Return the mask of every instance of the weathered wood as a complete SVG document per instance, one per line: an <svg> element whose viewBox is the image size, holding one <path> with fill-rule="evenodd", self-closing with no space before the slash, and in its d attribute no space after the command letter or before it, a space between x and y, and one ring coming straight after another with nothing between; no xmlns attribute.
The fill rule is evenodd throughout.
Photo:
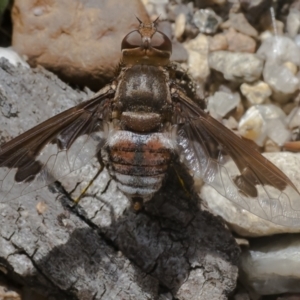
<svg viewBox="0 0 300 300"><path fill-rule="evenodd" d="M57 184L8 202L0 203L0 268L10 279L27 286L51 299L170 299L227 299L227 295L235 288L239 250L232 237L219 219L199 209L199 198L192 190L192 180L176 162L170 167L169 175L163 188L138 214L134 212L128 199L120 192L105 170L100 175L76 208L70 199L84 187L97 170L92 162L81 170L61 180L62 188ZM89 95L72 89L62 82L54 75L42 69L32 70L13 67L1 59L0 77L1 141L5 141L64 109L77 104ZM180 184L178 176L184 179L185 187ZM64 190L72 191L71 195Z"/></svg>

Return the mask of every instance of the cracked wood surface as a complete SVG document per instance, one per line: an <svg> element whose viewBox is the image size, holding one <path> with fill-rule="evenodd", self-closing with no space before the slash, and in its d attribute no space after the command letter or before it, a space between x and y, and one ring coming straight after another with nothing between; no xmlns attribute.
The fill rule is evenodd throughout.
<svg viewBox="0 0 300 300"><path fill-rule="evenodd" d="M206 212L199 210L199 197L192 192L192 180L176 162L171 167L166 183L160 192L138 213L134 212L128 199L120 192L105 170L99 176L76 208L72 207L71 197L75 198L97 170L97 165L93 162L65 178L61 183L64 189L58 184L4 203L0 203L0 270L11 280L27 286L50 299L171 299L227 299L227 295L234 290L236 281L239 250L232 237L219 219ZM87 98L92 94L73 90L54 75L42 69L33 70L13 67L7 61L0 59L0 75L1 143L65 109L74 105ZM186 191L179 183L176 172L184 179Z"/></svg>

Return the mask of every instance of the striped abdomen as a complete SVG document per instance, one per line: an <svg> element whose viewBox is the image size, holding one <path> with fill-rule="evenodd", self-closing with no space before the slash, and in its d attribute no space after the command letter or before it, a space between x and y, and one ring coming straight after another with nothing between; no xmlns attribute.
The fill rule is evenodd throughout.
<svg viewBox="0 0 300 300"><path fill-rule="evenodd" d="M108 137L107 144L107 149L109 161L109 170L112 176L117 182L118 188L130 197L141 197L145 200L149 199L161 186L170 162L174 145L170 134L166 133L157 133L140 134L127 131L115 131Z"/></svg>

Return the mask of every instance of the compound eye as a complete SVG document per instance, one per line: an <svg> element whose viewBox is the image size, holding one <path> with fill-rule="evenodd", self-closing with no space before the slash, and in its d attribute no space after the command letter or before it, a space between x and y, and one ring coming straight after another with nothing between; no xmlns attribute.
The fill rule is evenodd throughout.
<svg viewBox="0 0 300 300"><path fill-rule="evenodd" d="M164 34L162 32L156 31L154 35L152 37L151 42L151 46L156 49L162 51L166 51L171 52L172 50L172 45L170 39Z"/></svg>
<svg viewBox="0 0 300 300"><path fill-rule="evenodd" d="M124 38L121 45L121 50L128 49L136 48L141 46L142 42L142 39L140 34L139 31L135 30L127 34Z"/></svg>

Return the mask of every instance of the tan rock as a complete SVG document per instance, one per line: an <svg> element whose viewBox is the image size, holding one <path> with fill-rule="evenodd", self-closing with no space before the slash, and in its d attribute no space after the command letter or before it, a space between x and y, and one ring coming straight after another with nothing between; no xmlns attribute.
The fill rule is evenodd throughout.
<svg viewBox="0 0 300 300"><path fill-rule="evenodd" d="M175 31L175 37L179 40L182 36L184 32L185 28L186 21L186 17L184 13L180 13L177 17L175 21L175 28L174 33Z"/></svg>
<svg viewBox="0 0 300 300"><path fill-rule="evenodd" d="M278 144L271 139L267 139L265 142L264 147L264 152L280 152L280 148L281 148Z"/></svg>
<svg viewBox="0 0 300 300"><path fill-rule="evenodd" d="M188 53L188 68L189 72L194 79L198 82L203 82L206 80L210 73L208 62L208 54L209 44L207 36L203 34L199 34L196 38L187 42L183 44Z"/></svg>
<svg viewBox="0 0 300 300"><path fill-rule="evenodd" d="M50 1L42 0L38 1L32 0L16 0L12 9L13 27L13 47L19 54L28 56L28 63L33 66L41 65L54 72L66 81L79 86L87 86L96 90L114 76L114 71L120 59L120 47L123 37L130 31L137 27L138 23L134 16L138 16L142 20L149 20L142 3L138 0L126 1L104 1L56 0Z"/></svg>
<svg viewBox="0 0 300 300"><path fill-rule="evenodd" d="M229 30L225 32L225 37L227 38L228 46L228 50L234 52L243 52L254 53L256 49L256 43L254 39L248 36L243 34L236 31L232 28L229 29Z"/></svg>
<svg viewBox="0 0 300 300"><path fill-rule="evenodd" d="M258 36L258 33L256 29L250 24L246 18L243 13L231 13L229 16L230 23L233 28L242 33L249 36L256 37Z"/></svg>
<svg viewBox="0 0 300 300"><path fill-rule="evenodd" d="M248 83L243 83L240 87L240 89L242 93L247 99L250 105L261 104L265 102L271 95L272 91L268 84L262 81L258 81L250 84Z"/></svg>
<svg viewBox="0 0 300 300"><path fill-rule="evenodd" d="M292 72L292 74L296 75L298 70L297 68L297 64L296 66L293 62L287 61L283 63L283 67L284 66Z"/></svg>
<svg viewBox="0 0 300 300"><path fill-rule="evenodd" d="M221 34L217 34L212 37L208 37L209 39L209 51L210 51L227 50L228 46L228 44L226 36L222 33Z"/></svg>

